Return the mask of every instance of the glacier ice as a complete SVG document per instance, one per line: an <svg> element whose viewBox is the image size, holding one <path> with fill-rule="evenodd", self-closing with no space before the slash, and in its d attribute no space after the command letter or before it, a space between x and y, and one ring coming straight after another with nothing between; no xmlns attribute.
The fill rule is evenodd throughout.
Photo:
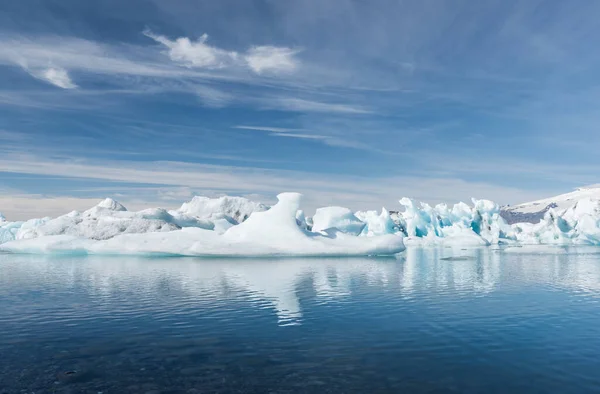
<svg viewBox="0 0 600 394"><path fill-rule="evenodd" d="M106 199L85 212L72 212L56 218L42 218L19 222L12 222L0 218L0 251L37 253L148 254L220 256L330 256L383 255L396 253L408 246L440 245L444 246L531 245L600 245L600 199L584 198L565 209L549 208L539 223L517 223L510 225L500 216L500 207L492 201L472 199L471 204L461 202L451 206L443 204L433 206L406 198L399 200L402 211L352 211L346 208L334 206L319 208L312 218L300 209L300 195L295 193L283 193L278 196L279 202L271 207L240 197L221 197L215 199L196 197L176 210L155 208L131 212L114 200ZM511 253L524 253L524 249L513 249Z"/></svg>
<svg viewBox="0 0 600 394"><path fill-rule="evenodd" d="M195 227L190 227L169 231L145 231L137 233L123 233L107 239L93 239L84 236L67 234L42 236L35 238L15 240L0 245L0 251L19 253L60 253L103 254L143 254L205 256L355 256L382 255L391 255L404 251L403 237L389 233L378 237L357 237L332 229L325 233L318 233L305 230L298 226L296 216L300 206L301 195L296 193L283 193L278 196L279 202L268 210L256 211L240 224L232 226L221 234L216 231ZM104 208L100 207L99 211L105 214ZM144 219L150 221L156 219Z"/></svg>

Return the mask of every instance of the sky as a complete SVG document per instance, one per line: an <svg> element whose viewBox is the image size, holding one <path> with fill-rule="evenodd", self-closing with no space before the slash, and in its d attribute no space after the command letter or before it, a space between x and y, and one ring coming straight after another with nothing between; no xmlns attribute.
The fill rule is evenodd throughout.
<svg viewBox="0 0 600 394"><path fill-rule="evenodd" d="M596 50L600 35L600 2L584 0L574 5L564 1L320 0L218 0L24 0L0 2L0 211L12 220L59 214L91 207L102 197L114 197L132 210L153 206L176 207L194 195L239 195L272 204L280 191L303 192L307 211L319 206L340 205L356 209L399 209L398 199L405 196L432 203L467 201L472 197L492 199L502 204L513 204L571 191L575 187L598 183L600 132L600 51Z"/></svg>

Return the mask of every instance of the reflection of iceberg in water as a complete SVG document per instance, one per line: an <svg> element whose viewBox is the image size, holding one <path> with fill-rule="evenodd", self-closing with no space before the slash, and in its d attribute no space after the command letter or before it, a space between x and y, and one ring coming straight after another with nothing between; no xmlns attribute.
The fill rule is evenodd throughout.
<svg viewBox="0 0 600 394"><path fill-rule="evenodd" d="M449 291L459 291L485 293L493 290L500 274L501 256L488 248L469 248L448 247L444 248L408 248L404 260L404 267L401 282L401 290L408 295L417 291L429 290L438 292Z"/></svg>
<svg viewBox="0 0 600 394"><path fill-rule="evenodd" d="M233 261L222 265L224 276L229 284L238 286L260 298L270 301L277 312L280 324L289 324L298 323L302 317L302 306L297 294L302 282L309 281L313 288L314 293L320 303L329 302L339 297L350 296L352 279L361 278L370 286L386 285L390 274L395 265L395 259L294 259L292 260L281 260L251 261L247 262Z"/></svg>
<svg viewBox="0 0 600 394"><path fill-rule="evenodd" d="M215 311L232 304L227 302L237 301L273 311L281 325L301 323L306 309L316 306L343 302L350 297L361 297L368 293L385 291L387 297L418 299L433 301L440 298L486 296L493 292L525 285L532 285L600 295L600 256L597 249L575 249L564 255L537 255L505 254L501 251L487 248L409 248L406 254L397 260L392 258L384 259L256 259L248 260L176 258L172 259L124 258L55 258L40 256L28 256L0 255L0 296L4 295L2 288L15 288L22 282L24 288L39 287L40 283L53 289L69 291L75 287L84 288L88 294L105 302L142 302L148 305L159 302L173 302L175 308L185 307Z"/></svg>

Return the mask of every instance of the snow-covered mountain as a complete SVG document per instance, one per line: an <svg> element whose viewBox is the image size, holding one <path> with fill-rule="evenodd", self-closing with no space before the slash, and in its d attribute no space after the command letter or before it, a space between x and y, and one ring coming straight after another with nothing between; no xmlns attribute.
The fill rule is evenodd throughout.
<svg viewBox="0 0 600 394"><path fill-rule="evenodd" d="M600 184L593 185L579 188L572 192L548 198L512 206L507 206L502 208L501 215L509 224L526 222L533 223L538 223L549 209L553 208L557 211L563 211L574 206L578 202L584 199L595 199L600 200Z"/></svg>

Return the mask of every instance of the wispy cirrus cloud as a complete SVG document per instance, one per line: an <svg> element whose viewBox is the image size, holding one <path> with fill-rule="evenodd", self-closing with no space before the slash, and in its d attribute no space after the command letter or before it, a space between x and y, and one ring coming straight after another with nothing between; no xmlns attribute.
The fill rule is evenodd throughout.
<svg viewBox="0 0 600 394"><path fill-rule="evenodd" d="M280 127L260 126L237 125L232 127L236 129L249 130L262 131L276 133L284 133L296 131L300 131L303 129L285 128Z"/></svg>
<svg viewBox="0 0 600 394"><path fill-rule="evenodd" d="M42 37L8 36L0 33L0 65L21 67L34 77L66 90L79 90L89 95L93 93L118 96L126 94L166 93L179 92L198 96L206 107L222 107L236 102L253 109L275 109L281 111L356 114L372 112L362 106L343 103L343 95L337 95L339 102L322 101L323 95L316 99L311 98L322 83L331 79L313 79L312 74L295 75L300 69L300 63L296 56L300 51L292 48L272 46L251 46L248 50L241 52L227 50L209 45L207 34L195 41L183 36L172 41L165 36L145 30L144 34L167 48L166 58L163 51L152 45L110 44L71 37L47 35ZM44 94L40 95L30 91L14 92L13 100L7 99L6 104L54 108L60 107L60 101L52 97L46 104ZM100 82L104 88L83 86L72 78L71 73L79 74L84 81ZM65 106L78 106L78 103L67 102Z"/></svg>
<svg viewBox="0 0 600 394"><path fill-rule="evenodd" d="M350 104L323 102L290 97L277 97L264 100L264 104L267 108L298 112L336 113L349 114L369 114L374 111L362 106Z"/></svg>
<svg viewBox="0 0 600 394"><path fill-rule="evenodd" d="M290 133L277 133L272 135L279 137L296 138L302 139L317 140L326 140L330 138L330 137L323 135L310 134Z"/></svg>
<svg viewBox="0 0 600 394"><path fill-rule="evenodd" d="M72 80L67 70L60 66L55 65L49 60L47 65L43 66L40 63L39 59L29 59L18 53L9 54L8 58L12 58L12 61L21 66L27 73L36 78L42 80L62 89L74 89L78 87Z"/></svg>
<svg viewBox="0 0 600 394"><path fill-rule="evenodd" d="M319 140L326 141L332 138L325 135L322 135L306 133L307 130L299 129L294 129L277 127L259 126L245 126L234 126L235 129L250 130L263 131L269 133L270 136L279 137L296 138L300 139L315 140Z"/></svg>

